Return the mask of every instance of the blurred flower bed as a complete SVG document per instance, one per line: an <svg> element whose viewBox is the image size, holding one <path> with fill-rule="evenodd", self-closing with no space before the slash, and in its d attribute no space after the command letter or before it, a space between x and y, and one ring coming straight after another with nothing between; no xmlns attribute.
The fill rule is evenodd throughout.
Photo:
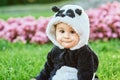
<svg viewBox="0 0 120 80"><path fill-rule="evenodd" d="M37 19L36 19L32 16L25 16L27 17L17 18L10 18L6 21L2 20L0 20L0 38L2 38L7 40L11 42L15 42L20 41L24 43L36 43L43 44L49 41L48 40L48 39L45 32L48 21L49 23L50 18L41 17Z"/></svg>
<svg viewBox="0 0 120 80"><path fill-rule="evenodd" d="M87 13L90 19L90 39L93 40L101 39L104 40L108 40L112 38L120 38L120 2L118 2L114 1L113 3L109 3L101 5L101 6L96 9L91 9L87 10Z"/></svg>
<svg viewBox="0 0 120 80"><path fill-rule="evenodd" d="M50 17L44 18L46 17L41 17L37 19L34 18L36 17L30 16L25 16L27 17L17 18L10 18L6 21L2 20L0 20L0 38L2 38L8 40L8 41L13 42L22 41L24 43L36 43L43 44L49 41L47 37L45 32L46 28L47 25L50 19ZM97 39L105 40L109 40L113 38L120 38L120 7L120 3L115 1L116 2L110 3L109 3L102 5L99 7L95 9L89 9L86 11L90 19L90 40L99 40Z"/></svg>

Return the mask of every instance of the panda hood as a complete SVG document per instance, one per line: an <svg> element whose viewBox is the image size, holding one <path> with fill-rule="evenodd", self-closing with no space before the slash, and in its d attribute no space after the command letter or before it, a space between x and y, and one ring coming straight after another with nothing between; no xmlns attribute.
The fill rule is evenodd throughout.
<svg viewBox="0 0 120 80"><path fill-rule="evenodd" d="M61 49L64 49L64 47L59 44L56 40L55 35L55 25L61 22L65 23L71 26L78 34L80 39L79 40L78 44L75 46L69 49L72 50L78 49L80 48L87 44L88 44L89 36L89 20L88 16L83 9L83 8L77 5L66 5L64 6L60 9L57 7L53 7L52 9L55 13L52 18L48 24L46 31L46 33L48 37L53 43L53 44L57 46Z"/></svg>

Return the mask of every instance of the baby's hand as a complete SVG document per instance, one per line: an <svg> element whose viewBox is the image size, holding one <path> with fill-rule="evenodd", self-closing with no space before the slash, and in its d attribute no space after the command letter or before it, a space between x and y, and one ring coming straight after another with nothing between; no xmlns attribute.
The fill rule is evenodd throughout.
<svg viewBox="0 0 120 80"><path fill-rule="evenodd" d="M29 79L32 80L37 80L35 78L31 78L33 79Z"/></svg>

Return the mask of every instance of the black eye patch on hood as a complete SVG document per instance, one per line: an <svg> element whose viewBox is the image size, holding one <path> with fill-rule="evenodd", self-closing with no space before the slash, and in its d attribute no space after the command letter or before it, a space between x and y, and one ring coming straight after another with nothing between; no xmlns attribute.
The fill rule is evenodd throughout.
<svg viewBox="0 0 120 80"><path fill-rule="evenodd" d="M75 16L75 14L76 13L77 14L80 16L82 14L82 10L78 9L75 9L75 11L76 12L74 14L74 11L72 9L68 9L65 14L64 11L66 10L59 10L56 15L57 18L57 16L61 17L70 16L68 17L74 18Z"/></svg>
<svg viewBox="0 0 120 80"><path fill-rule="evenodd" d="M61 10L57 12L59 13L56 14L56 18L58 16L64 17L66 15L62 13L66 10Z"/></svg>
<svg viewBox="0 0 120 80"><path fill-rule="evenodd" d="M69 9L65 12L67 13L62 13L66 10L62 10L58 11L58 14L57 12L56 17L58 16L61 17L70 16L68 17L74 18L75 16L74 11L71 9Z"/></svg>
<svg viewBox="0 0 120 80"><path fill-rule="evenodd" d="M68 9L66 13L66 15L72 18L76 17L75 16L74 11L72 9Z"/></svg>

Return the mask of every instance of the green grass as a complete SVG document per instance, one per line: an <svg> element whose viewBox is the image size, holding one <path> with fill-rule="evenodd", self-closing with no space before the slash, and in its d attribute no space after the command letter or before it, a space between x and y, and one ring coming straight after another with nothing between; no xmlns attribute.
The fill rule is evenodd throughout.
<svg viewBox="0 0 120 80"><path fill-rule="evenodd" d="M33 44L26 44L26 45L19 42L20 43L11 43L4 40L0 40L0 80L28 80L32 77L36 76L42 68L46 59L47 54L51 49L53 45L51 44L53 43L48 43L43 45ZM99 63L100 61L99 67L97 73L99 76L100 80L120 80L120 66L119 68L120 60L120 40L113 40L106 42L100 41L90 42L90 46L97 54L99 58Z"/></svg>
<svg viewBox="0 0 120 80"><path fill-rule="evenodd" d="M3 40L0 40L0 80L28 80L32 77L36 76L37 74L43 66L44 62L46 58L46 55L52 46L51 43L50 43L43 45L31 44L33 45L29 44L25 44L27 45L20 43L15 43L13 44Z"/></svg>
<svg viewBox="0 0 120 80"><path fill-rule="evenodd" d="M34 5L30 4L32 5L20 5L10 6L0 7L0 18L6 20L11 17L22 17L30 15L34 16L35 18L39 18L40 16L49 17L53 15L53 12L51 10L52 5L51 4L47 5L43 5L35 4L37 5L33 4Z"/></svg>
<svg viewBox="0 0 120 80"><path fill-rule="evenodd" d="M120 60L119 62L120 58L120 40L112 40L108 42L102 42L100 41L91 43L91 47L95 50L99 58L99 65L98 74L100 78L100 80L120 80L120 66L119 68Z"/></svg>
<svg viewBox="0 0 120 80"><path fill-rule="evenodd" d="M39 18L40 16L49 17L53 15L53 13L50 9L50 7L46 7L48 8L38 5L19 5L15 6L3 7L0 7L0 19L2 19L6 20L11 17L15 17L14 18L18 17L22 17L31 15L35 17L35 18Z"/></svg>
<svg viewBox="0 0 120 80"><path fill-rule="evenodd" d="M31 15L29 16L34 16L36 19L42 16L44 17L49 17L53 14L52 13L42 12L38 13L27 13L15 14L9 13L11 14L6 14L0 15L0 18L6 20L12 17L12 18L23 17L27 16ZM10 16L11 15L13 16ZM50 16L48 16L48 15L49 15Z"/></svg>

